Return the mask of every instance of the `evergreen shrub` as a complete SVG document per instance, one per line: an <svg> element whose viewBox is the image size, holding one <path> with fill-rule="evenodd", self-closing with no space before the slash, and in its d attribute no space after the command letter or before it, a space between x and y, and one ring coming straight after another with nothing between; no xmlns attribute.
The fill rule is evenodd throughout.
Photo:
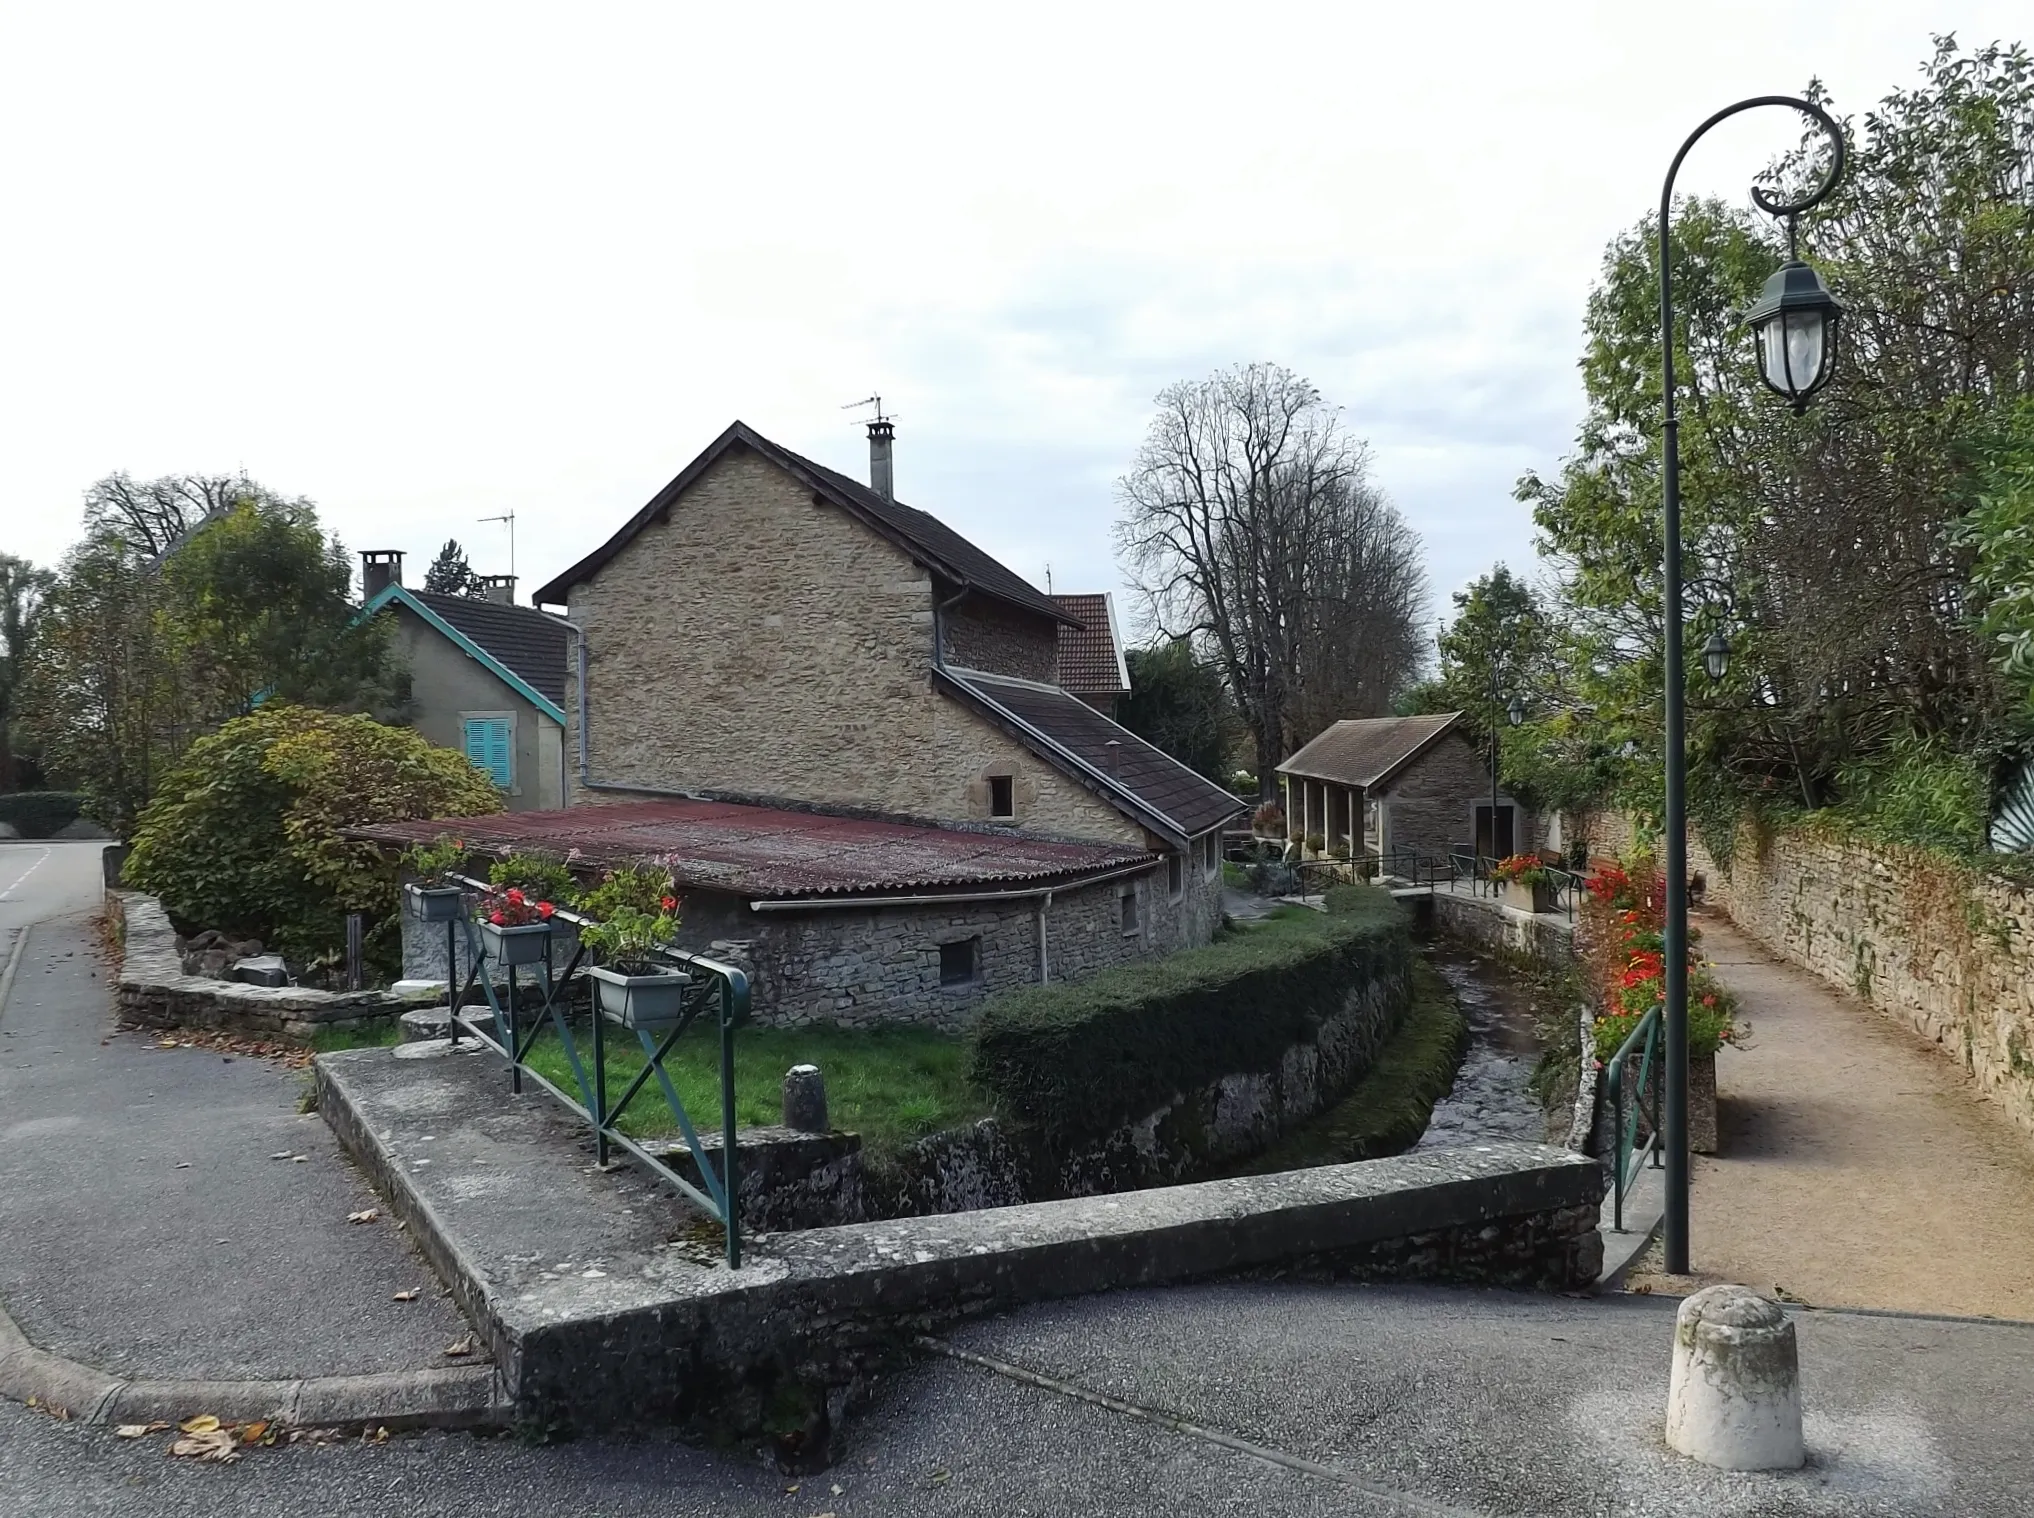
<svg viewBox="0 0 2034 1518"><path fill-rule="evenodd" d="M1121 965L1080 981L1029 987L988 1001L973 1033L971 1076L1012 1119L1048 1129L1061 1139L1105 1132L1227 1075L1276 1070L1294 1045L1311 1041L1354 991L1382 978L1407 985L1413 953L1408 918L1385 891L1365 885L1342 885L1327 894L1328 913L1271 922L1162 958Z"/></svg>

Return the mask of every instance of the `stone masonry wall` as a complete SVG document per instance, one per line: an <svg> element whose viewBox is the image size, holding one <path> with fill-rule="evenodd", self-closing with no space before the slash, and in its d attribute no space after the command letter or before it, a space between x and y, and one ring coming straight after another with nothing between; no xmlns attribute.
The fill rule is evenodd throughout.
<svg viewBox="0 0 2034 1518"><path fill-rule="evenodd" d="M1037 899L1024 900L805 912L748 913L747 922L729 921L724 937L686 946L742 966L751 976L756 1021L772 1026L918 1024L958 1031L970 1024L986 997L1038 980ZM1102 883L1055 895L1046 911L1049 977L1056 982L1208 940L1218 908L1217 892L1195 881L1177 902L1168 897L1163 868L1153 874ZM966 939L976 940L977 977L961 985L940 984L940 945ZM1139 889L1140 932L1126 934L1122 927L1121 891Z"/></svg>
<svg viewBox="0 0 2034 1518"><path fill-rule="evenodd" d="M1026 613L978 595L969 595L945 612L943 621L947 661L953 665L1047 683L1056 683L1058 649L1057 624L1041 616Z"/></svg>
<svg viewBox="0 0 2034 1518"><path fill-rule="evenodd" d="M116 895L124 922L117 1002L122 1020L144 1026L211 1029L269 1039L307 1042L319 1031L357 1029L391 1021L419 1000L382 991L330 992L293 986L269 987L185 974L177 951L175 930L156 897L129 892Z"/></svg>
<svg viewBox="0 0 2034 1518"><path fill-rule="evenodd" d="M931 685L934 592L929 575L895 547L754 454L734 451L717 462L672 509L594 577L571 589L570 616L588 631L591 776L606 786L710 790L842 804L945 820L986 819L989 773L1013 775L1019 827L1060 836L1142 842L1142 831L1112 806ZM624 791L584 789L574 774L572 804L630 799ZM567 752L576 753L580 702L568 691Z"/></svg>
<svg viewBox="0 0 2034 1518"><path fill-rule="evenodd" d="M1729 869L1719 868L1697 835L1690 838L1690 870L1707 876L1707 899L1770 950L1915 1029L1963 1067L1987 1096L2034 1135L2034 891L1997 879L1971 875L1922 850L1872 843L1809 826L1764 834L1748 824L1740 828Z"/></svg>
<svg viewBox="0 0 2034 1518"><path fill-rule="evenodd" d="M1488 766L1466 738L1449 733L1405 769L1378 796L1386 807L1385 846L1438 854L1474 839L1476 805L1488 805L1490 790ZM1534 839L1531 818L1520 812L1521 846L1532 846ZM1500 804L1513 802L1508 794L1500 792Z"/></svg>

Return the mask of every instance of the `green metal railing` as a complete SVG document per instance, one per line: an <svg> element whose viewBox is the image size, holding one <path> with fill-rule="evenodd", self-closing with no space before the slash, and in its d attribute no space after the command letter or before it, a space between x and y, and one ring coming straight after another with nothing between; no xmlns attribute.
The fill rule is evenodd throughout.
<svg viewBox="0 0 2034 1518"><path fill-rule="evenodd" d="M469 912L446 924L447 988L456 974L455 944L463 935L469 968L463 988L448 1003L451 1042L471 1036L509 1062L511 1091L521 1094L525 1081L533 1082L594 1128L597 1163L606 1166L613 1148L620 1147L724 1226L729 1268L739 1268L741 1259L733 1039L735 1028L749 1016L750 986L742 970L686 951L663 949L654 957L691 975L679 1018L666 1029L633 1028L645 1061L618 1099L610 1096L607 1065L609 1020L599 1009L584 968L585 948L577 943L562 973L555 973L548 934L540 966L495 962ZM718 1022L721 1165L715 1166L664 1064L681 1037L709 1014ZM653 1080L684 1141L702 1184L695 1184L618 1127L624 1114ZM528 1056L546 1029L554 1033L571 1073L576 1096L528 1065ZM582 1003L590 1018L590 1071L574 1032L572 1011ZM539 999L527 1027L522 1025L523 992L517 969L530 976ZM560 909L551 920L584 927L590 920ZM466 1008L483 1003L488 1015L468 1017ZM487 890L483 882L456 877L468 889Z"/></svg>
<svg viewBox="0 0 2034 1518"><path fill-rule="evenodd" d="M1604 1067L1605 1083L1613 1115L1613 1228L1622 1233L1624 1200L1649 1156L1654 1169L1664 1162L1659 1120L1664 1066L1662 1055L1662 1020L1658 1007L1646 1013ZM1645 1132L1643 1147L1637 1142L1642 1118ZM1630 1110L1626 1111L1629 1086Z"/></svg>

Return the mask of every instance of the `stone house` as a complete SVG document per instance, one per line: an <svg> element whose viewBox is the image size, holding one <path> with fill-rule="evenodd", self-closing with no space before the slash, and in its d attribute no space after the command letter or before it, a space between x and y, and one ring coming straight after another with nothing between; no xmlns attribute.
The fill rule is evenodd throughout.
<svg viewBox="0 0 2034 1518"><path fill-rule="evenodd" d="M1058 631L1056 684L1113 719L1117 714L1119 700L1130 693L1130 679L1114 608L1112 593L1053 594L1054 603L1083 625L1062 625Z"/></svg>
<svg viewBox="0 0 2034 1518"><path fill-rule="evenodd" d="M1319 834L1331 855L1346 849L1383 856L1406 851L1433 856L1471 850L1484 857L1503 857L1533 844L1532 820L1506 791L1498 790L1493 834L1491 771L1466 729L1461 712L1421 716L1348 719L1335 722L1277 767L1284 784L1288 836L1297 841Z"/></svg>
<svg viewBox="0 0 2034 1518"><path fill-rule="evenodd" d="M667 866L685 893L687 935L753 968L759 1017L771 1020L960 1022L987 992L1207 942L1220 922L1219 831L1244 805L1057 684L1061 630L1084 622L934 517L896 501L890 488L892 423L870 423L871 485L860 484L734 423L598 548L535 593L537 603L564 607L572 644L565 674L568 810L504 821L592 861L629 855ZM486 819L461 824L469 842L488 838ZM836 857L849 845L868 851L852 869Z"/></svg>
<svg viewBox="0 0 2034 1518"><path fill-rule="evenodd" d="M363 553L363 616L385 613L396 619L398 646L411 674L412 726L431 743L461 751L496 782L510 811L556 808L567 804L564 734L567 633L562 621L534 608L512 604L514 576L489 576L487 599L414 590L402 584L402 553L392 549Z"/></svg>

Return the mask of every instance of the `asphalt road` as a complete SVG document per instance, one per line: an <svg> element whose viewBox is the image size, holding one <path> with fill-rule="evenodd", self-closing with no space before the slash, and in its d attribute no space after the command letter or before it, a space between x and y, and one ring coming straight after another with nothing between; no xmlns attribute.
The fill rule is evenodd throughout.
<svg viewBox="0 0 2034 1518"><path fill-rule="evenodd" d="M117 1375L187 1379L275 1379L407 1370L453 1364L441 1351L467 1332L465 1322L426 1265L385 1218L353 1225L347 1217L381 1205L318 1116L298 1111L307 1077L269 1062L114 1030L109 970L83 914L98 898L98 845L0 847L0 892L7 928L27 933L0 1016L0 1299L32 1343Z"/></svg>
<svg viewBox="0 0 2034 1518"><path fill-rule="evenodd" d="M84 1513L203 1518L290 1514L625 1518L629 1515L996 1515L1000 1518L1189 1518L1193 1515L1617 1515L1866 1518L1929 1514L2006 1518L2034 1511L2034 1412L2026 1391L2034 1328L1818 1312L1799 1316L1811 1467L1785 1476L1735 1476L1690 1465L1659 1444L1674 1303L1640 1297L1587 1300L1433 1288L1336 1287L1258 1282L1112 1294L1029 1310L970 1326L953 1345L1219 1434L1194 1433L974 1364L933 1357L892 1379L850 1425L838 1466L822 1476L782 1477L758 1456L697 1450L668 1440L588 1440L545 1448L451 1433L391 1438L386 1444L258 1449L224 1469L164 1458L164 1436L132 1441L11 1407L0 1408L0 1514Z"/></svg>

